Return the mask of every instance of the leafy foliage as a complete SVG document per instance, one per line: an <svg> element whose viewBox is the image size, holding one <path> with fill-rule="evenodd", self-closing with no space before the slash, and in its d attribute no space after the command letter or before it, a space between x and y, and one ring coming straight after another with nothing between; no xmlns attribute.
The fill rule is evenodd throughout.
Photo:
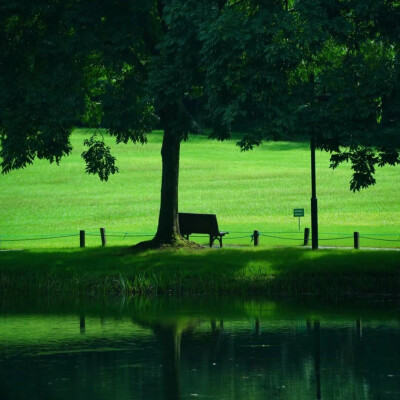
<svg viewBox="0 0 400 400"><path fill-rule="evenodd" d="M376 166L398 163L400 145L398 132L400 127L400 64L399 60L400 2L381 0L209 0L129 0L113 1L77 0L49 1L0 0L0 158L3 172L25 167L37 157L57 162L70 153L69 136L73 127L81 123L94 127L104 127L119 142L146 142L148 135L156 126L180 140L185 140L203 124L213 126L211 137L223 140L229 137L234 122L243 120L249 123L252 132L237 144L246 151L266 139L302 135L315 135L320 148L332 153L332 166L344 161L352 162L354 173L351 188L357 190L375 183L373 176ZM87 172L99 173L101 180L116 172L115 161L105 146L90 138L84 158L88 163ZM316 100L325 92L331 96L325 103Z"/></svg>
<svg viewBox="0 0 400 400"><path fill-rule="evenodd" d="M115 157L112 156L110 152L110 147L105 145L104 141L96 140L94 135L89 139L85 139L84 142L85 147L86 146L90 148L88 150L83 152L82 156L86 163L86 172L90 174L98 174L99 178L103 181L107 181L110 174L113 174L119 171L115 164Z"/></svg>
<svg viewBox="0 0 400 400"><path fill-rule="evenodd" d="M332 153L332 168L343 162L351 162L354 173L350 185L351 191L359 190L375 183L374 175L376 167L388 164L393 165L398 164L400 147L399 136L400 123L399 104L400 82L398 34L400 23L400 3L387 1L304 0L291 2L287 8L285 2L251 2L252 8L231 7L228 12L240 15L234 18L225 13L211 26L212 40L205 42L211 68L207 70L209 80L205 88L215 93L208 96L209 106L213 116L220 116L222 123L228 126L234 119L244 113L246 119L252 121L253 133L243 138L238 144L244 150L252 149L264 139L303 136L313 136L319 148ZM232 48L230 52L222 51L227 47Z"/></svg>

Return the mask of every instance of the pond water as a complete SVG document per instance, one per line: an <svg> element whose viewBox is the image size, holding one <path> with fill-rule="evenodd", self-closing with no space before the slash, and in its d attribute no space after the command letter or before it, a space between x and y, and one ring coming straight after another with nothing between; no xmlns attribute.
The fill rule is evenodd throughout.
<svg viewBox="0 0 400 400"><path fill-rule="evenodd" d="M400 399L400 311L398 302L344 303L325 304L308 301L291 303L261 299L256 300L196 298L142 298L105 300L61 299L45 298L4 300L0 301L0 400L35 399L201 399L352 399Z"/></svg>

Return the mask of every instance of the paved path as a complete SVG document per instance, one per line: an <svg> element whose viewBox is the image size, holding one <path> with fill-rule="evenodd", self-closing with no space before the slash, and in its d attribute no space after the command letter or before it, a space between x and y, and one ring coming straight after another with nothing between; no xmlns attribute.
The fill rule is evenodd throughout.
<svg viewBox="0 0 400 400"><path fill-rule="evenodd" d="M361 247L360 250L372 250L391 251L400 251L400 248L384 248L366 247ZM327 246L319 246L320 249L342 249L355 250L354 247L337 247L331 246L333 247ZM310 248L312 247L307 247Z"/></svg>

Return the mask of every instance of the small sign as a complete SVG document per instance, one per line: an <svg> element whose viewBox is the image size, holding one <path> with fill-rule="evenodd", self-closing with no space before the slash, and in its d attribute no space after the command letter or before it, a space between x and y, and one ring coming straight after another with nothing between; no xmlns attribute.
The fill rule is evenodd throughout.
<svg viewBox="0 0 400 400"><path fill-rule="evenodd" d="M302 209L293 209L294 215L294 217L304 217L304 208L300 208Z"/></svg>
<svg viewBox="0 0 400 400"><path fill-rule="evenodd" d="M297 209L293 209L293 211L294 217L298 217L299 218L298 222L299 230L299 232L301 228L300 217L304 217L304 208L299 208Z"/></svg>

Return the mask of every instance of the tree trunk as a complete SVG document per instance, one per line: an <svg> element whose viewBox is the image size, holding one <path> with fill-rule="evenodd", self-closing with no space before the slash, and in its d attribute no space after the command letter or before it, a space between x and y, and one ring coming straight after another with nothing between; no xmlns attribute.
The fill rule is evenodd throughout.
<svg viewBox="0 0 400 400"><path fill-rule="evenodd" d="M165 245L175 247L187 247L200 248L201 246L187 240L183 238L180 234L178 214L178 194L179 174L180 144L183 138L187 136L182 130L185 125L186 114L177 104L163 107L159 114L161 125L164 131L161 153L162 159L162 171L161 200L158 225L157 231L155 237L149 241L139 243L133 247L137 251L161 247Z"/></svg>
<svg viewBox="0 0 400 400"><path fill-rule="evenodd" d="M180 143L181 139L169 129L165 127L161 152L162 158L162 173L161 200L158 227L154 240L163 244L170 244L176 242L180 237L178 214L178 195L179 173Z"/></svg>

